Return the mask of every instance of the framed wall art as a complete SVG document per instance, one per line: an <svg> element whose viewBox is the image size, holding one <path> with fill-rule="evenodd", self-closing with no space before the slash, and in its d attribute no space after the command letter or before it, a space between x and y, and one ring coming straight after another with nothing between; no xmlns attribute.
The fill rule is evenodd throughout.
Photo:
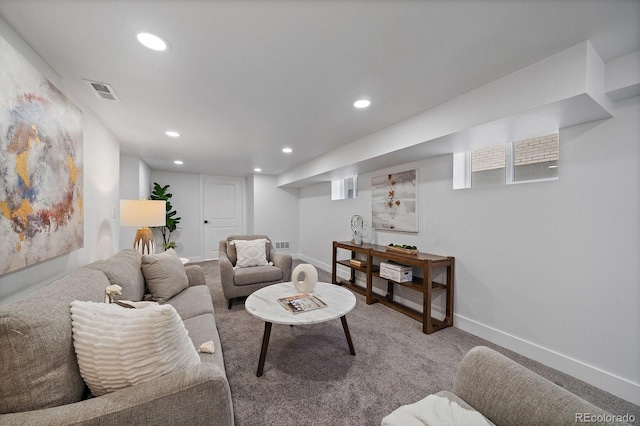
<svg viewBox="0 0 640 426"><path fill-rule="evenodd" d="M82 248L84 244L83 201L83 141L82 112L61 92L15 50L7 41L0 36L0 275Z"/></svg>
<svg viewBox="0 0 640 426"><path fill-rule="evenodd" d="M401 172L372 178L372 225L374 229L410 232L418 232L417 174L417 169Z"/></svg>

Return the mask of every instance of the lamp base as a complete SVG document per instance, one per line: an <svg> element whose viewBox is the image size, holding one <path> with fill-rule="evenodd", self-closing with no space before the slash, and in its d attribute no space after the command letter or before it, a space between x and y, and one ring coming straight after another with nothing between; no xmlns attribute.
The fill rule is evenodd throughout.
<svg viewBox="0 0 640 426"><path fill-rule="evenodd" d="M152 231L149 227L143 227L137 229L134 241L133 248L141 252L141 254L153 254L155 251L155 244Z"/></svg>

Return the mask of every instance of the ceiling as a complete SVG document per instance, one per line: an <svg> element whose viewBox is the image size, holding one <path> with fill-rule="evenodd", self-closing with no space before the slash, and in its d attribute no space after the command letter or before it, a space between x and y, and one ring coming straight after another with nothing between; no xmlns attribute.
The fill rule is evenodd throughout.
<svg viewBox="0 0 640 426"><path fill-rule="evenodd" d="M378 131L588 39L605 62L640 49L640 0L608 0L508 1L494 0L390 1L286 0L282 1L130 0L0 0L0 14L62 78L66 89L97 115L121 143L121 153L141 157L152 169L229 176L248 176L258 166L264 174L278 175L351 142ZM136 41L137 32L152 32L169 41L171 48L165 52L154 52ZM100 99L82 79L109 83L122 101L118 103ZM371 99L371 107L357 110L352 103L361 98ZM169 129L180 132L181 137L174 140L163 133ZM280 152L285 146L294 149L290 155ZM172 163L176 158L185 162L181 167Z"/></svg>

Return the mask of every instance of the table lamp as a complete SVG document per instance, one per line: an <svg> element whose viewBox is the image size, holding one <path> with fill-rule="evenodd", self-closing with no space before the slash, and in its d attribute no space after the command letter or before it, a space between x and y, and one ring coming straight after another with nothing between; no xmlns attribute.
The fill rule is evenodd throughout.
<svg viewBox="0 0 640 426"><path fill-rule="evenodd" d="M153 254L155 251L155 245L152 230L148 227L155 226L166 226L166 201L140 199L142 200L120 200L120 226L138 227L134 240L133 247L143 254Z"/></svg>

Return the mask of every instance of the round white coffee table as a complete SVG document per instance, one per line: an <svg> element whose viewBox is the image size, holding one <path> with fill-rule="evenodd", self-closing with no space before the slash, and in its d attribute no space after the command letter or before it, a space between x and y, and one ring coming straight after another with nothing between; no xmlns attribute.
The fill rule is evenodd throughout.
<svg viewBox="0 0 640 426"><path fill-rule="evenodd" d="M352 292L338 285L321 282L318 282L314 290L310 295L314 295L320 298L328 306L323 308L295 314L287 310L279 303L278 299L298 294L292 282L287 282L268 286L256 291L246 298L245 307L249 313L265 322L265 326L257 373L258 377L262 376L270 335L272 324L298 325L319 323L339 318L340 317L351 355L355 355L355 352L345 315L355 307L356 299Z"/></svg>

